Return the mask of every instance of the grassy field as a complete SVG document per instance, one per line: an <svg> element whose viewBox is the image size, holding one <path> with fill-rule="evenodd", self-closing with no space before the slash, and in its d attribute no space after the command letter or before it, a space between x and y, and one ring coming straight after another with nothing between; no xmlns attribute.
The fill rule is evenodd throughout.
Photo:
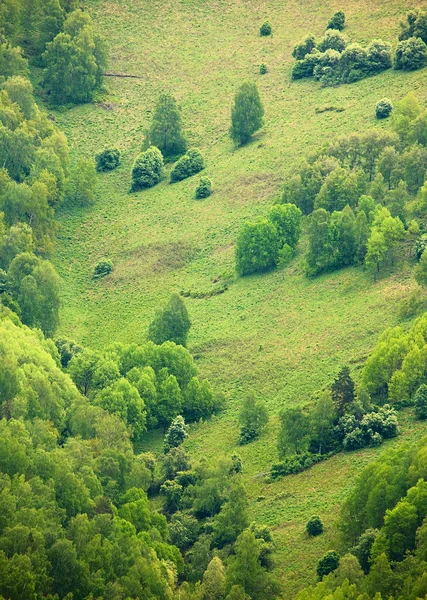
<svg viewBox="0 0 427 600"><path fill-rule="evenodd" d="M108 93L103 102L54 113L74 152L91 156L106 145L116 144L122 151L123 163L115 172L98 176L97 201L93 208L60 209L60 229L54 261L63 279L62 332L94 348L116 340L142 342L154 311L174 291L208 292L216 287L214 279L233 275L235 235L244 219L265 214L291 168L307 153L336 134L388 126L374 120L374 104L385 95L395 101L413 89L424 103L427 98L427 70L406 74L391 71L353 85L322 89L315 81L290 82L291 47L310 32L320 36L331 13L344 7L349 25L345 32L352 41L367 42L377 37L396 43L400 19L413 4L408 1L383 0L316 3L311 0L258 2L251 0L97 0L89 4L97 29L108 36L110 47L110 72L137 75L140 79L106 78ZM285 584L286 598L304 584L314 581L314 566L319 556L336 542L335 521L338 507L358 471L375 455L373 450L337 456L305 473L267 486L262 476L276 458L275 439L278 412L285 405L308 403L312 394L330 382L344 362L350 364L355 375L383 328L396 323L399 301L414 287L407 265L376 283L359 267L309 280L303 276L301 251L284 276L277 272L233 281L226 293L208 298L186 300L192 322L189 344L201 371L227 399L226 412L204 424L194 426L187 446L191 456L229 454L236 451L237 427L235 418L245 393L252 389L266 400L272 417L268 433L255 443L237 450L243 459L253 518L274 526L278 550L277 571ZM129 195L131 165L142 144L156 99L162 90L171 90L179 100L190 145L201 149L207 163L206 174L213 180L214 194L205 201L193 200L197 177L170 186L166 180L149 191ZM246 79L257 81L265 108L265 127L247 147L235 150L228 136L230 109L236 87ZM309 543L304 535L304 523L312 513L320 513L328 526L325 535ZM114 261L112 276L95 282L91 278L94 264L105 255ZM266 16L274 26L272 38L260 38L257 30ZM414 438L423 432L408 421L404 429ZM158 448L159 433L147 437L147 447ZM316 108L335 106L344 111L316 113ZM270 72L262 77L257 73L261 62L267 63Z"/></svg>

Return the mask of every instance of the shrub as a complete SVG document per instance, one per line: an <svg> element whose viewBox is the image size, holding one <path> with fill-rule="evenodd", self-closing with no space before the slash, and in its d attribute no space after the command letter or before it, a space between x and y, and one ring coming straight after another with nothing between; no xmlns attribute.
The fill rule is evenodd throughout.
<svg viewBox="0 0 427 600"><path fill-rule="evenodd" d="M113 269L113 264L111 260L109 259L102 259L95 265L94 269L93 278L100 278L105 276L111 273Z"/></svg>
<svg viewBox="0 0 427 600"><path fill-rule="evenodd" d="M204 169L204 160L201 153L198 149L192 149L178 160L171 172L170 177L171 184L188 178Z"/></svg>
<svg viewBox="0 0 427 600"><path fill-rule="evenodd" d="M343 11L337 11L328 21L326 29L332 29L341 31L344 29L345 25L345 15Z"/></svg>
<svg viewBox="0 0 427 600"><path fill-rule="evenodd" d="M314 35L309 35L304 41L299 43L295 45L293 50L292 55L296 60L301 60L305 58L307 54L310 54L316 46L315 39Z"/></svg>
<svg viewBox="0 0 427 600"><path fill-rule="evenodd" d="M159 149L151 145L146 151L141 153L135 160L132 171L132 184L131 191L136 191L141 189L153 187L155 185L160 181L163 170L163 158Z"/></svg>
<svg viewBox="0 0 427 600"><path fill-rule="evenodd" d="M167 305L157 311L153 320L150 324L148 330L148 339L154 342L155 344L160 345L167 341L171 341L185 347L188 334L191 324L185 304L178 294L173 293Z"/></svg>
<svg viewBox="0 0 427 600"><path fill-rule="evenodd" d="M179 414L172 422L168 429L164 439L164 453L167 454L171 448L179 447L185 440L188 436L188 428L185 423L184 418Z"/></svg>
<svg viewBox="0 0 427 600"><path fill-rule="evenodd" d="M329 551L319 560L317 568L317 574L320 580L327 575L338 568L340 559L339 554L335 551Z"/></svg>
<svg viewBox="0 0 427 600"><path fill-rule="evenodd" d="M397 45L395 57L395 69L409 71L416 70L425 67L427 64L427 47L423 40L419 38L412 37L407 40L403 40Z"/></svg>
<svg viewBox="0 0 427 600"><path fill-rule="evenodd" d="M96 170L99 172L104 172L113 170L119 166L121 153L118 149L113 147L104 150L96 155Z"/></svg>
<svg viewBox="0 0 427 600"><path fill-rule="evenodd" d="M291 74L291 78L294 80L305 78L312 77L315 68L319 61L321 54L316 48L312 53L306 55L304 59L297 60L292 67Z"/></svg>
<svg viewBox="0 0 427 600"><path fill-rule="evenodd" d="M284 460L272 465L270 473L271 478L276 479L291 474L297 474L307 469L328 457L326 454L322 455L314 453L310 453L309 451L298 454L294 454L287 457Z"/></svg>
<svg viewBox="0 0 427 600"><path fill-rule="evenodd" d="M383 99L377 102L375 106L375 110L376 118L379 119L388 118L391 113L393 109L393 105L391 101L387 98L383 98Z"/></svg>
<svg viewBox="0 0 427 600"><path fill-rule="evenodd" d="M367 55L367 75L373 75L379 73L392 67L393 62L392 53L392 48L390 43L379 40L373 40L366 49Z"/></svg>
<svg viewBox="0 0 427 600"><path fill-rule="evenodd" d="M341 54L337 51L332 49L328 49L323 54L319 54L316 59L317 63L313 71L313 75L315 79L321 81L326 84L332 84L337 83L337 69L340 59Z"/></svg>
<svg viewBox="0 0 427 600"><path fill-rule="evenodd" d="M347 44L346 38L337 30L330 29L326 33L324 37L321 41L317 46L317 47L322 53L329 49L335 50L338 52L342 52L346 48Z"/></svg>
<svg viewBox="0 0 427 600"><path fill-rule="evenodd" d="M319 516L312 516L309 520L306 525L306 530L308 534L309 535L314 537L315 536L320 535L323 531L323 524Z"/></svg>
<svg viewBox="0 0 427 600"><path fill-rule="evenodd" d="M261 75L266 74L268 71L267 65L264 63L262 63L259 68L259 71Z"/></svg>
<svg viewBox="0 0 427 600"><path fill-rule="evenodd" d="M185 153L187 149L187 143L185 138L182 133L181 112L174 97L169 93L162 93L157 102L148 136L150 145L153 145L160 149L164 157L169 158L175 156L179 156Z"/></svg>
<svg viewBox="0 0 427 600"><path fill-rule="evenodd" d="M195 194L195 198L198 199L203 199L209 197L212 193L212 184L211 180L207 177L201 177L200 181L196 189Z"/></svg>
<svg viewBox="0 0 427 600"><path fill-rule="evenodd" d="M267 21L266 21L261 25L260 30L260 36L267 36L271 35L272 31L272 29L271 24Z"/></svg>
<svg viewBox="0 0 427 600"><path fill-rule="evenodd" d="M266 271L272 268L277 264L279 247L279 239L277 229L275 225L265 219L260 219L254 222L245 222L240 230L236 246L236 269L239 275L246 275L258 272Z"/></svg>
<svg viewBox="0 0 427 600"><path fill-rule="evenodd" d="M262 401L257 401L254 396L249 396L244 401L241 409L239 415L240 432L239 443L241 445L245 445L258 438L268 422L268 412L264 402Z"/></svg>
<svg viewBox="0 0 427 600"><path fill-rule="evenodd" d="M339 67L341 83L352 83L358 81L366 76L369 69L368 66L368 60L367 51L358 44L354 43L349 45L343 52L340 59Z"/></svg>

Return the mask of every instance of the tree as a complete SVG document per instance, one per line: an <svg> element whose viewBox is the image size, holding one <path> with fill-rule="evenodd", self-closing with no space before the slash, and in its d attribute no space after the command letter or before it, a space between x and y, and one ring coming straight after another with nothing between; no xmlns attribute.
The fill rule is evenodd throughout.
<svg viewBox="0 0 427 600"><path fill-rule="evenodd" d="M330 393L324 392L319 398L310 414L311 428L314 441L318 443L318 451L320 455L323 452L333 438L333 424L336 417L335 406Z"/></svg>
<svg viewBox="0 0 427 600"><path fill-rule="evenodd" d="M34 249L33 233L30 227L25 223L18 222L17 224L12 226L0 239L0 268L7 269L14 257L21 253L32 253Z"/></svg>
<svg viewBox="0 0 427 600"><path fill-rule="evenodd" d="M386 257L387 247L383 233L374 228L373 228L367 243L367 250L365 258L365 262L366 266L374 271L374 280L376 279L376 275L380 270L380 266Z"/></svg>
<svg viewBox="0 0 427 600"><path fill-rule="evenodd" d="M341 418L348 410L355 398L355 386L350 374L350 370L348 366L344 366L338 374L331 387L331 395L338 418Z"/></svg>
<svg viewBox="0 0 427 600"><path fill-rule="evenodd" d="M126 424L130 426L134 440L140 440L142 435L146 430L146 419L145 406L143 401L139 395L138 390L134 387L125 379L122 378L102 389L95 398L95 403L110 413L119 415Z"/></svg>
<svg viewBox="0 0 427 600"><path fill-rule="evenodd" d="M323 532L323 524L319 516L312 516L309 520L306 525L306 530L309 536L313 537L319 535Z"/></svg>
<svg viewBox="0 0 427 600"><path fill-rule="evenodd" d="M396 48L394 69L409 71L420 69L427 65L427 44L420 38L413 37L399 42Z"/></svg>
<svg viewBox="0 0 427 600"><path fill-rule="evenodd" d="M0 71L6 79L13 76L28 76L28 62L22 55L22 51L19 47L14 47L8 42L3 42L0 38Z"/></svg>
<svg viewBox="0 0 427 600"><path fill-rule="evenodd" d="M165 158L175 157L185 153L187 148L187 143L182 133L182 122L180 110L174 97L169 93L162 93L157 102L149 132L150 145L157 147Z"/></svg>
<svg viewBox="0 0 427 600"><path fill-rule="evenodd" d="M148 329L148 338L156 344L160 345L167 341L171 341L176 343L185 347L189 330L191 326L191 322L184 302L178 294L174 293L165 307L156 312L155 316Z"/></svg>
<svg viewBox="0 0 427 600"><path fill-rule="evenodd" d="M378 101L375 106L375 113L377 118L379 119L383 119L389 117L393 109L393 105L391 101L387 98L383 98L383 99Z"/></svg>
<svg viewBox="0 0 427 600"><path fill-rule="evenodd" d="M132 179L131 191L137 191L146 188L150 188L159 183L163 172L163 158L159 149L151 145L146 151L139 154L134 162L131 175Z"/></svg>
<svg viewBox="0 0 427 600"><path fill-rule="evenodd" d="M203 157L201 153L198 149L190 149L187 153L178 160L174 166L170 174L170 179L171 183L177 182L183 180L196 174L203 170L205 166Z"/></svg>
<svg viewBox="0 0 427 600"><path fill-rule="evenodd" d="M277 204L272 206L269 212L269 220L276 225L279 239L280 247L282 247L286 244L295 249L298 243L300 234L302 213L300 209L293 204Z"/></svg>
<svg viewBox="0 0 427 600"><path fill-rule="evenodd" d="M345 15L343 11L337 11L328 21L327 25L327 29L339 30L340 31L344 29L345 25Z"/></svg>
<svg viewBox="0 0 427 600"><path fill-rule="evenodd" d="M96 166L96 170L99 172L105 172L113 170L120 165L121 151L114 147L110 147L105 149L99 153L95 156Z"/></svg>
<svg viewBox="0 0 427 600"><path fill-rule="evenodd" d="M306 272L308 276L315 275L328 268L330 260L330 253L328 241L329 237L329 231L330 213L322 208L314 211L310 216L308 223L308 247L306 255Z"/></svg>
<svg viewBox="0 0 427 600"><path fill-rule="evenodd" d="M209 177L201 177L200 181L195 191L195 198L198 199L203 199L209 197L212 193L212 183Z"/></svg>
<svg viewBox="0 0 427 600"><path fill-rule="evenodd" d="M249 395L243 402L242 407L239 413L240 436L239 441L240 444L246 444L258 438L268 421L268 412L264 402L259 400L257 401L254 395Z"/></svg>
<svg viewBox="0 0 427 600"><path fill-rule="evenodd" d="M243 530L247 528L249 523L247 510L248 506L248 502L245 490L243 486L239 480L233 479L231 490L229 492L227 500L223 503L219 512L215 517L213 523L213 535L212 544L217 547L221 548L225 545L234 542Z"/></svg>
<svg viewBox="0 0 427 600"><path fill-rule="evenodd" d="M310 429L310 423L309 416L303 412L301 408L290 408L283 411L280 416L280 429L278 439L278 451L281 458L285 456L290 451L297 454L301 453L305 449L307 445Z"/></svg>
<svg viewBox="0 0 427 600"><path fill-rule="evenodd" d="M59 322L59 286L60 280L52 264L48 261L41 259L30 253L24 252L16 256L11 262L8 273L8 289L21 308L21 320L29 326L41 328L47 336L52 336Z"/></svg>
<svg viewBox="0 0 427 600"><path fill-rule="evenodd" d="M21 110L26 120L30 120L35 116L36 110L36 106L33 94L33 86L29 80L21 76L14 76L16 77L11 77L3 84L3 88L6 92L11 101L17 104Z"/></svg>
<svg viewBox="0 0 427 600"><path fill-rule="evenodd" d="M165 455L171 448L180 446L188 436L188 428L185 424L184 418L179 414L172 422L168 429L168 430L164 439L164 449Z"/></svg>
<svg viewBox="0 0 427 600"><path fill-rule="evenodd" d="M236 269L239 275L248 275L254 273L266 271L272 268L277 264L279 248L279 239L276 226L265 219L260 219L254 222L245 222L240 229L236 245Z"/></svg>
<svg viewBox="0 0 427 600"><path fill-rule="evenodd" d="M230 130L230 134L234 142L239 145L243 145L249 142L252 135L262 127L264 111L256 84L245 81L239 89L236 94L231 116L232 124Z"/></svg>
<svg viewBox="0 0 427 600"><path fill-rule="evenodd" d="M320 580L327 575L338 568L339 564L339 554L335 551L329 551L318 561L317 570L317 574Z"/></svg>
<svg viewBox="0 0 427 600"><path fill-rule="evenodd" d="M217 556L212 559L203 575L202 586L203 600L222 600L225 595L225 568L220 558Z"/></svg>
<svg viewBox="0 0 427 600"><path fill-rule="evenodd" d="M415 410L415 414L416 418L422 420L427 419L427 385L423 384L417 389L414 398Z"/></svg>
<svg viewBox="0 0 427 600"><path fill-rule="evenodd" d="M67 198L70 202L81 206L93 204L95 199L94 191L96 183L96 171L94 159L80 157L71 172L67 184Z"/></svg>

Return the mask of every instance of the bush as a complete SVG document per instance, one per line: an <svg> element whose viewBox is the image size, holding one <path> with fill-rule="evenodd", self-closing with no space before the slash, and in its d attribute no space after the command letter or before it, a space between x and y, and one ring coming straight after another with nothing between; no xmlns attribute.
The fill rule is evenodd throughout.
<svg viewBox="0 0 427 600"><path fill-rule="evenodd" d="M113 170L119 166L121 153L117 148L109 148L104 150L100 153L96 155L96 170L99 172L104 172Z"/></svg>
<svg viewBox="0 0 427 600"><path fill-rule="evenodd" d="M271 24L267 21L265 21L260 28L260 36L267 36L271 35L272 31L272 29Z"/></svg>
<svg viewBox="0 0 427 600"><path fill-rule="evenodd" d="M201 153L198 149L192 149L178 160L171 172L170 177L171 184L188 178L204 169L204 160Z"/></svg>
<svg viewBox="0 0 427 600"><path fill-rule="evenodd" d="M102 259L95 265L94 269L93 278L100 278L105 276L109 274L113 271L113 264L111 260L109 259Z"/></svg>
<svg viewBox="0 0 427 600"><path fill-rule="evenodd" d="M236 269L239 275L246 275L254 273L266 271L272 268L277 264L279 248L279 239L277 229L275 225L265 219L260 219L254 222L245 222L240 230L236 246Z"/></svg>
<svg viewBox="0 0 427 600"><path fill-rule="evenodd" d="M319 560L317 568L317 574L320 580L327 575L338 568L340 559L339 554L335 551L329 551Z"/></svg>
<svg viewBox="0 0 427 600"><path fill-rule="evenodd" d="M200 181L196 189L195 194L195 198L198 199L203 199L209 197L212 193L212 184L211 180L207 177L201 177Z"/></svg>
<svg viewBox="0 0 427 600"><path fill-rule="evenodd" d="M310 54L314 49L316 45L315 41L315 37L313 35L309 35L304 41L299 43L295 45L293 50L292 55L296 60L301 60L305 58L307 54Z"/></svg>
<svg viewBox="0 0 427 600"><path fill-rule="evenodd" d="M387 98L383 98L383 99L377 102L375 106L375 110L376 118L379 119L383 119L389 117L393 109L393 105L391 101Z"/></svg>
<svg viewBox="0 0 427 600"><path fill-rule="evenodd" d="M268 71L267 65L264 63L262 63L259 68L259 71L261 75L266 74Z"/></svg>
<svg viewBox="0 0 427 600"><path fill-rule="evenodd" d="M340 77L341 83L352 83L360 80L367 76L369 69L369 65L367 51L358 44L354 43L349 45L342 53L339 64Z"/></svg>
<svg viewBox="0 0 427 600"><path fill-rule="evenodd" d="M309 520L306 525L306 530L308 534L309 535L314 537L315 536L320 535L323 531L323 524L319 516L312 516Z"/></svg>
<svg viewBox="0 0 427 600"><path fill-rule="evenodd" d="M397 45L395 57L395 69L409 71L416 70L425 67L427 64L427 47L423 40L419 38L412 37L407 40L403 40Z"/></svg>
<svg viewBox="0 0 427 600"><path fill-rule="evenodd" d="M132 182L131 191L136 191L141 189L153 187L155 185L160 181L163 170L163 158L159 149L151 145L146 151L141 153L135 160L132 171Z"/></svg>
<svg viewBox="0 0 427 600"><path fill-rule="evenodd" d="M284 460L272 465L270 473L271 478L276 479L291 474L297 474L307 469L328 457L328 455L322 455L314 453L310 453L309 451L298 454L294 454L287 457Z"/></svg>
<svg viewBox="0 0 427 600"><path fill-rule="evenodd" d="M299 80L297 79L312 77L315 68L319 61L321 54L316 48L312 53L306 55L304 59L297 60L292 67L291 74L291 78L294 80Z"/></svg>
<svg viewBox="0 0 427 600"><path fill-rule="evenodd" d="M379 40L373 40L366 49L367 55L367 70L366 75L373 75L379 73L392 67L393 62L392 53L392 48L390 43Z"/></svg>
<svg viewBox="0 0 427 600"><path fill-rule="evenodd" d="M316 59L317 63L313 71L313 75L315 79L321 81L325 84L332 84L337 83L337 69L340 59L341 54L337 51L332 49L328 49L323 54L319 54Z"/></svg>
<svg viewBox="0 0 427 600"><path fill-rule="evenodd" d="M250 396L244 400L239 416L240 431L239 444L241 445L245 445L258 438L268 422L268 412L264 402L262 401L257 401L254 396Z"/></svg>
<svg viewBox="0 0 427 600"><path fill-rule="evenodd" d="M344 29L345 25L345 15L343 11L337 11L328 21L326 29L332 29L341 31Z"/></svg>
<svg viewBox="0 0 427 600"><path fill-rule="evenodd" d="M346 38L337 30L331 30L333 29L327 31L324 37L321 41L317 46L317 47L320 52L324 52L329 49L335 50L338 52L342 52L346 48L347 44Z"/></svg>
<svg viewBox="0 0 427 600"><path fill-rule="evenodd" d="M264 110L258 89L255 83L245 82L240 87L235 96L234 103L231 114L231 119L230 136L236 144L242 145L248 143L254 133L262 127L263 121Z"/></svg>

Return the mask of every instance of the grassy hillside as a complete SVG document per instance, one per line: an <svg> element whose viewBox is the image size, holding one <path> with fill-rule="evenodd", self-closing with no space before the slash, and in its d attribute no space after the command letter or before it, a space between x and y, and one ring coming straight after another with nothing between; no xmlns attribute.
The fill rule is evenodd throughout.
<svg viewBox="0 0 427 600"><path fill-rule="evenodd" d="M284 176L301 157L335 134L388 126L374 121L374 103L385 95L395 101L413 88L422 101L427 98L427 69L407 75L391 71L356 84L323 89L313 80L292 83L289 78L292 46L310 32L320 36L331 13L344 7L348 24L345 32L352 41L365 42L377 37L396 43L399 20L413 4L403 0L383 0L316 3L311 0L257 2L253 0L97 0L89 4L98 30L107 35L110 43L110 72L136 75L140 78L106 78L109 93L102 103L77 107L55 115L75 151L90 156L110 143L122 149L123 163L118 170L98 177L97 203L89 209L61 209L59 240L54 261L63 279L62 330L88 346L99 347L115 340L141 342L155 310L175 290L207 292L215 288L215 279L233 274L235 236L243 219L266 213L273 199L279 195ZM314 579L313 563L335 540L333 525L338 506L358 470L373 456L373 450L339 456L300 475L266 486L261 476L276 457L275 438L278 411L285 405L306 403L314 392L330 381L345 361L356 371L386 325L395 324L398 304L413 286L407 266L373 284L367 272L352 268L308 281L301 272L301 252L283 277L279 272L234 281L226 293L208 298L186 300L193 324L188 345L198 362L199 368L227 398L227 411L207 423L193 427L188 449L193 457L236 452L237 428L235 418L244 393L252 389L267 400L272 419L268 433L258 442L238 450L244 461L253 518L275 526L278 551L278 571L289 593ZM214 194L204 202L193 199L198 176L172 186L165 181L149 191L129 195L131 165L141 146L156 99L162 90L172 90L181 104L185 130L191 145L200 148L208 163L205 173L213 180ZM247 147L235 150L228 136L231 103L237 86L246 79L256 80L265 106L265 127ZM325 535L310 543L304 538L303 525L312 513L321 513L328 527ZM114 275L99 281L90 280L93 266L102 255L113 259ZM266 15L274 26L272 38L260 38L257 30ZM155 448L160 435L151 434L146 445ZM257 74L262 61L270 67L267 76ZM405 428L415 437L421 432L410 423ZM315 112L328 105L343 111Z"/></svg>

